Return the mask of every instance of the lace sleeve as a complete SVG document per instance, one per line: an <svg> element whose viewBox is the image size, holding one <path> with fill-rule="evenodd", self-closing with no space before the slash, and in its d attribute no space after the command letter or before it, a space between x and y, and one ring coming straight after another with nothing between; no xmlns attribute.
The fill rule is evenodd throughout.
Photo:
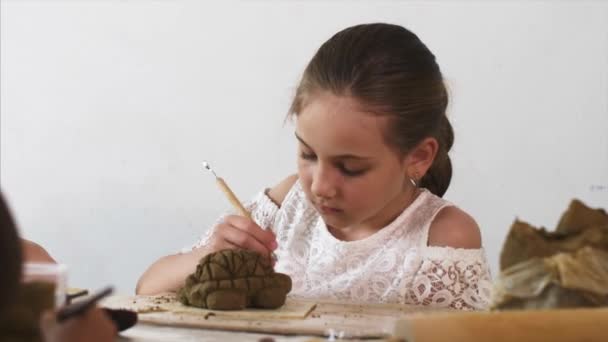
<svg viewBox="0 0 608 342"><path fill-rule="evenodd" d="M266 191L260 191L253 199L248 202L244 203L245 208L250 212L253 219L259 226L265 229L273 229L273 224L275 216L279 209L279 207L267 196ZM195 244L181 250L181 253L189 252L196 248L206 245L213 232L215 227L224 220L225 217L229 215L236 214L236 210L230 210L221 215L214 223L211 227L206 230Z"/></svg>
<svg viewBox="0 0 608 342"><path fill-rule="evenodd" d="M487 309L491 295L491 277L483 249L458 249L443 247L426 247L418 256L410 259L411 266L414 271L406 281L405 298L407 304L422 305L430 305L436 307L464 310L482 310Z"/></svg>

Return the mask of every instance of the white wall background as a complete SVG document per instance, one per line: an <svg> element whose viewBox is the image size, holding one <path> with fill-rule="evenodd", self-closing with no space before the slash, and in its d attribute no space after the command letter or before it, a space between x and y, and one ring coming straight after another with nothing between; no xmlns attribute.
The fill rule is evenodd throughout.
<svg viewBox="0 0 608 342"><path fill-rule="evenodd" d="M496 273L500 247L509 226L516 217L552 228L572 197L578 197L590 205L608 207L608 2L558 1L443 1L423 2L389 1L215 1L49 1L1 0L1 168L1 186L11 204L24 236L43 244L59 260L69 264L72 286L95 288L111 282L123 292L131 292L140 273L157 258L192 243L228 205L209 176L201 170L201 160L208 159L243 199L295 171L295 147L291 126L282 122L301 71L320 44L340 29L357 23L383 21L401 24L416 32L437 56L453 94L450 114L457 134L452 156L455 168L452 185L446 197L471 213L479 221L488 255Z"/></svg>

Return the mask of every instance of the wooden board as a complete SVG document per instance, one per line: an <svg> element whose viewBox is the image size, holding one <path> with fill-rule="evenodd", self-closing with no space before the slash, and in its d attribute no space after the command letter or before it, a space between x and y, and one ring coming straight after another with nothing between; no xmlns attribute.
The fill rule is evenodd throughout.
<svg viewBox="0 0 608 342"><path fill-rule="evenodd" d="M482 341L502 342L511 341L524 341L528 342L541 341L561 342L570 341L608 341L608 333L605 328L608 323L608 308L596 308L594 309L569 309L487 312L437 313L429 315L410 315L403 319L396 322L395 329L395 337L405 338L408 342L429 341L471 342Z"/></svg>
<svg viewBox="0 0 608 342"><path fill-rule="evenodd" d="M350 304L327 301L310 301L288 298L286 308L277 310L250 310L230 312L195 309L184 310L175 304L174 296L165 295L158 296L114 296L103 301L102 305L106 307L131 309L140 312L139 321L143 323L170 326L272 334L291 335L332 336L348 338L382 338L390 336L393 331L396 320L414 312L429 311L425 308L390 304Z"/></svg>
<svg viewBox="0 0 608 342"><path fill-rule="evenodd" d="M285 305L275 310L251 309L229 311L213 310L209 310L193 307L186 306L176 300L175 294L169 293L156 296L115 296L109 298L103 302L104 307L129 309L140 313L163 312L169 312L179 314L187 314L206 319L213 316L229 319L241 319L245 320L256 319L304 319L316 306L314 302L306 302L287 299Z"/></svg>

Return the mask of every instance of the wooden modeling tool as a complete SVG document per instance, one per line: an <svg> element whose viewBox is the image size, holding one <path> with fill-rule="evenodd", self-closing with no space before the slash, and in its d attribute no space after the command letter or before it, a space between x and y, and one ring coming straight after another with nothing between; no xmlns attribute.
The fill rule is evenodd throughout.
<svg viewBox="0 0 608 342"><path fill-rule="evenodd" d="M234 193L229 187L223 179L217 175L207 162L203 162L203 166L213 174L216 179L216 182L218 186L222 191L230 202L239 213L241 215L251 219L251 215L242 204L238 199Z"/></svg>
<svg viewBox="0 0 608 342"><path fill-rule="evenodd" d="M215 172L210 166L208 162L203 162L203 166L213 174L216 179L216 182L218 186L222 191L233 206L239 213L239 214L248 218L252 219L250 212L246 209L233 192L224 180L224 179L218 176ZM277 258L274 252L271 252L271 256L276 263Z"/></svg>

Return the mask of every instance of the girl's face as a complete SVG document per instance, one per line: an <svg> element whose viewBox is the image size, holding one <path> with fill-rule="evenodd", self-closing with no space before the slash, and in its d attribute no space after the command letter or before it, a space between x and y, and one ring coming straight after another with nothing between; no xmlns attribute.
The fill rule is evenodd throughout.
<svg viewBox="0 0 608 342"><path fill-rule="evenodd" d="M371 231L379 229L389 223L397 216L412 197L414 189L409 181L406 158L401 156L387 145L383 136L383 130L387 122L387 118L367 112L352 98L325 93L314 96L297 117L296 136L299 141L298 174L305 193L330 228L347 231Z"/></svg>

